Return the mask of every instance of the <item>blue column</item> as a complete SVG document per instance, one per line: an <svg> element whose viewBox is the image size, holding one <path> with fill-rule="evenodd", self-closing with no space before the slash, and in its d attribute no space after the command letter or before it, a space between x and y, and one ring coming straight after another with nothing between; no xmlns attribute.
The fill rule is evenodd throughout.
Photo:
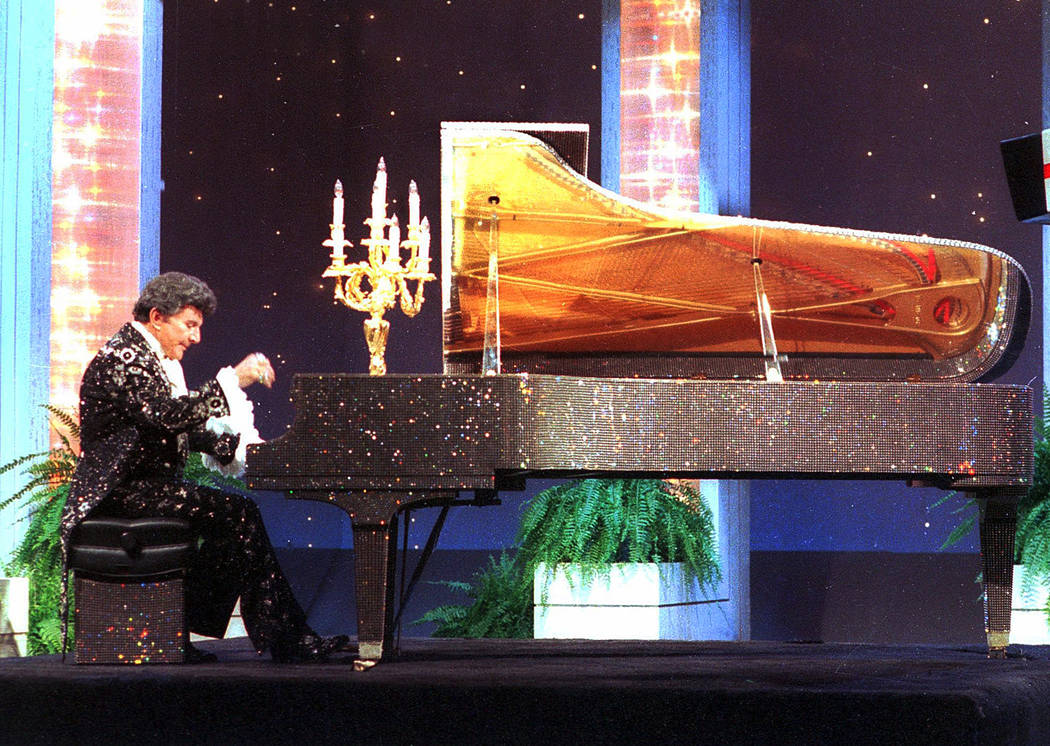
<svg viewBox="0 0 1050 746"><path fill-rule="evenodd" d="M601 185L613 192L620 192L620 91L621 87L620 66L620 0L603 0L602 41L602 110L601 133Z"/></svg>
<svg viewBox="0 0 1050 746"><path fill-rule="evenodd" d="M54 5L52 0L6 0L0 4L0 53L3 57L0 79L0 464L48 446L47 414L38 406L48 402L51 235L51 151L54 41ZM21 532L21 526L12 525L17 515L10 509L0 512L0 562L7 559ZM17 472L0 475L0 499L12 494L25 479Z"/></svg>
<svg viewBox="0 0 1050 746"><path fill-rule="evenodd" d="M728 215L750 215L750 0L701 0L700 103L700 170L699 193L700 211ZM723 611L726 624L725 639L750 639L750 482L745 480L721 480L716 482L719 508L719 556L730 597Z"/></svg>
<svg viewBox="0 0 1050 746"><path fill-rule="evenodd" d="M701 212L748 215L750 211L750 13L749 0L700 0L700 126L699 191ZM723 585L727 599L719 608L721 623L705 631L714 639L750 639L749 526L750 482L742 480L703 480L701 487L717 519L719 561L723 570ZM601 166L601 185L619 193L620 161L620 16L620 0L603 0Z"/></svg>
<svg viewBox="0 0 1050 746"><path fill-rule="evenodd" d="M52 137L55 31L55 0L6 0L0 3L0 168L0 465L29 453L46 450L49 440L47 414L39 405L48 403L50 368L49 354L52 221ZM161 87L162 0L143 0L144 19L142 60L140 230L140 285L159 271ZM0 512L0 562L4 562L20 537L23 526L14 524L17 516L11 509ZM0 500L14 493L25 481L19 470L0 475Z"/></svg>
<svg viewBox="0 0 1050 746"><path fill-rule="evenodd" d="M750 208L750 0L701 0L700 103L700 211L728 215L749 215Z"/></svg>
<svg viewBox="0 0 1050 746"><path fill-rule="evenodd" d="M160 209L163 186L161 170L161 90L162 68L163 5L161 0L144 0L143 13L141 108L140 225L139 288L159 272L160 246Z"/></svg>
<svg viewBox="0 0 1050 746"><path fill-rule="evenodd" d="M1042 376L1044 393L1050 390L1050 312L1048 312L1046 300L1050 291L1050 226L1044 225L1042 229L1042 297L1043 301ZM1041 61L1042 81L1042 129L1050 128L1050 0L1044 0L1042 7L1042 57ZM1044 412L1044 417L1049 413Z"/></svg>

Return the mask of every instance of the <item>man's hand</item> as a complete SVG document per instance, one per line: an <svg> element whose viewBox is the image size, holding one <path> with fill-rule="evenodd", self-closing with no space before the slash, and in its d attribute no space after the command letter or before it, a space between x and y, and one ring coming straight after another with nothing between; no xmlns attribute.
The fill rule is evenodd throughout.
<svg viewBox="0 0 1050 746"><path fill-rule="evenodd" d="M244 389L257 382L271 389L275 379L275 372L269 360L261 353L256 352L248 356L237 365L234 369L240 388Z"/></svg>

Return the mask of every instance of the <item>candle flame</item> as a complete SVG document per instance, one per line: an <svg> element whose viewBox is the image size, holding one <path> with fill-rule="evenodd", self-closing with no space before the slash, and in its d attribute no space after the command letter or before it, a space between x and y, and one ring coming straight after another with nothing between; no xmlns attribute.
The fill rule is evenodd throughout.
<svg viewBox="0 0 1050 746"><path fill-rule="evenodd" d="M334 186L334 193L335 197L341 198L343 195L343 188L341 180L336 179Z"/></svg>

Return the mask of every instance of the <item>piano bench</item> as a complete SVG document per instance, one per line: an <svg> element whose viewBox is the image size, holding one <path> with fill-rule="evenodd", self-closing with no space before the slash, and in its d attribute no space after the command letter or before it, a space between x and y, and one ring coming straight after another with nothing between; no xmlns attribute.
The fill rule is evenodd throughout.
<svg viewBox="0 0 1050 746"><path fill-rule="evenodd" d="M74 575L74 635L76 663L109 664L180 663L185 662L185 644L188 638L185 617L184 585L185 573L195 551L196 542L188 521L172 518L136 518L88 517L79 524L70 543L69 566Z"/></svg>

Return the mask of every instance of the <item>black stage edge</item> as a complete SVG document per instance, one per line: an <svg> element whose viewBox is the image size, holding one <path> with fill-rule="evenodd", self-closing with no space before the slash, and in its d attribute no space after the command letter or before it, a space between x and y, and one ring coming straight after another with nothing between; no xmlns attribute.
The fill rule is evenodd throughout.
<svg viewBox="0 0 1050 746"><path fill-rule="evenodd" d="M503 744L620 743L779 744L1043 744L1050 738L1050 647L1011 648L1007 660L987 660L980 646L901 646L834 644L464 640L403 639L400 659L355 673L351 654L322 665L278 665L255 655L244 638L200 643L220 656L215 665L77 666L53 656L0 660L0 698L4 713L0 736L4 744L249 743Z"/></svg>

